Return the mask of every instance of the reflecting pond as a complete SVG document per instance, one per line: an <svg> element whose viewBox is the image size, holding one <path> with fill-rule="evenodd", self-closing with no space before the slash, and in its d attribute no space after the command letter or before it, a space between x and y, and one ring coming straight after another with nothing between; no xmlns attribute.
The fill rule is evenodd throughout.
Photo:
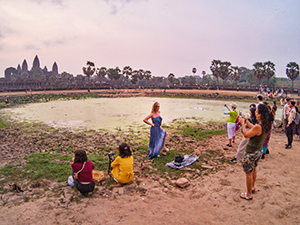
<svg viewBox="0 0 300 225"><path fill-rule="evenodd" d="M128 98L92 98L81 100L66 100L52 101L44 103L36 103L24 105L13 108L2 109L2 111L13 115L13 117L21 120L25 120L42 122L55 127L83 128L94 129L105 129L112 130L116 128L126 129L130 127L136 127L145 126L142 120L150 113L152 105L157 100L161 106L161 115L163 119L163 123L168 123L175 119L184 118L189 118L193 117L201 119L203 121L226 121L228 116L223 114L223 106L225 102L228 106L231 102L227 100L200 99L178 98L165 98L143 97L130 97ZM250 102L241 102L237 102L238 108L244 114L248 114ZM280 120L281 112L281 108L277 113L276 118Z"/></svg>

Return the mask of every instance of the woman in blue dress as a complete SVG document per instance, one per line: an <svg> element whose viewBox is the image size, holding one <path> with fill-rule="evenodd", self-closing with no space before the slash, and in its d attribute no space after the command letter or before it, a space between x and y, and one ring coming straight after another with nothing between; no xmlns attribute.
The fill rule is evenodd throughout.
<svg viewBox="0 0 300 225"><path fill-rule="evenodd" d="M161 105L157 102L155 102L152 107L152 111L151 112L143 121L147 124L151 126L150 134L149 153L147 158L150 159L154 158L159 156L160 150L163 149L163 150L162 154L165 155L168 150L165 146L165 144L167 136L167 132L160 127L162 122L162 118L161 118L159 109ZM149 121L150 117L152 119L152 123L150 122Z"/></svg>

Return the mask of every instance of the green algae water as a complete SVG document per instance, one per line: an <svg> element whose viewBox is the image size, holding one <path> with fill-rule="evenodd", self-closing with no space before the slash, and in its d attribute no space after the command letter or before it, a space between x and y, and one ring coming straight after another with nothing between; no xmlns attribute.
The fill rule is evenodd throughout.
<svg viewBox="0 0 300 225"><path fill-rule="evenodd" d="M76 129L80 128L113 130L117 128L124 130L136 127L146 127L142 120L150 113L153 103L157 100L160 104L161 115L163 119L163 123L169 123L175 119L188 118L196 118L202 121L226 121L229 116L223 114L223 104L230 105L230 101L223 100L203 99L166 98L144 97L129 97L127 98L93 98L81 100L61 100L44 103L36 103L24 105L13 108L9 108L1 110L9 114L14 118L21 121L27 121L42 122L55 127L71 128ZM249 111L250 102L236 102L238 106L238 110L246 115ZM281 119L281 110L277 112L277 119Z"/></svg>

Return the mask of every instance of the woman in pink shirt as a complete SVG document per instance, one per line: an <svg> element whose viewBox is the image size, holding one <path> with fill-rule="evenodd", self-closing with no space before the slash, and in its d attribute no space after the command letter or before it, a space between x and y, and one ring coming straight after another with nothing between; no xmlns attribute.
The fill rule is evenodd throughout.
<svg viewBox="0 0 300 225"><path fill-rule="evenodd" d="M72 172L74 180L74 183L76 187L83 195L87 196L88 193L93 191L95 186L95 183L92 174L94 167L93 163L92 162L87 160L87 156L85 151L83 150L76 150L75 153L75 157L73 158L73 162L71 165L73 172Z"/></svg>

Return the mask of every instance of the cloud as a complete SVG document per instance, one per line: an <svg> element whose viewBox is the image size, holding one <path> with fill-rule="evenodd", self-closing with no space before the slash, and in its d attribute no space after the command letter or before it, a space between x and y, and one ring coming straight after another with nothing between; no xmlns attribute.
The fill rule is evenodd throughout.
<svg viewBox="0 0 300 225"><path fill-rule="evenodd" d="M48 47L52 46L61 45L65 44L67 41L66 39L59 39L55 40L47 40L42 43Z"/></svg>
<svg viewBox="0 0 300 225"><path fill-rule="evenodd" d="M25 45L24 49L27 50L38 50L40 49L36 46L32 44L27 44L29 45Z"/></svg>
<svg viewBox="0 0 300 225"><path fill-rule="evenodd" d="M61 5L62 7L63 3L63 0L30 0L39 4L41 4L45 2L49 2L57 5Z"/></svg>
<svg viewBox="0 0 300 225"><path fill-rule="evenodd" d="M118 13L121 8L125 8L127 4L129 4L135 2L145 2L148 0L105 0L103 1L110 5L111 9L111 10L110 14L115 15Z"/></svg>

